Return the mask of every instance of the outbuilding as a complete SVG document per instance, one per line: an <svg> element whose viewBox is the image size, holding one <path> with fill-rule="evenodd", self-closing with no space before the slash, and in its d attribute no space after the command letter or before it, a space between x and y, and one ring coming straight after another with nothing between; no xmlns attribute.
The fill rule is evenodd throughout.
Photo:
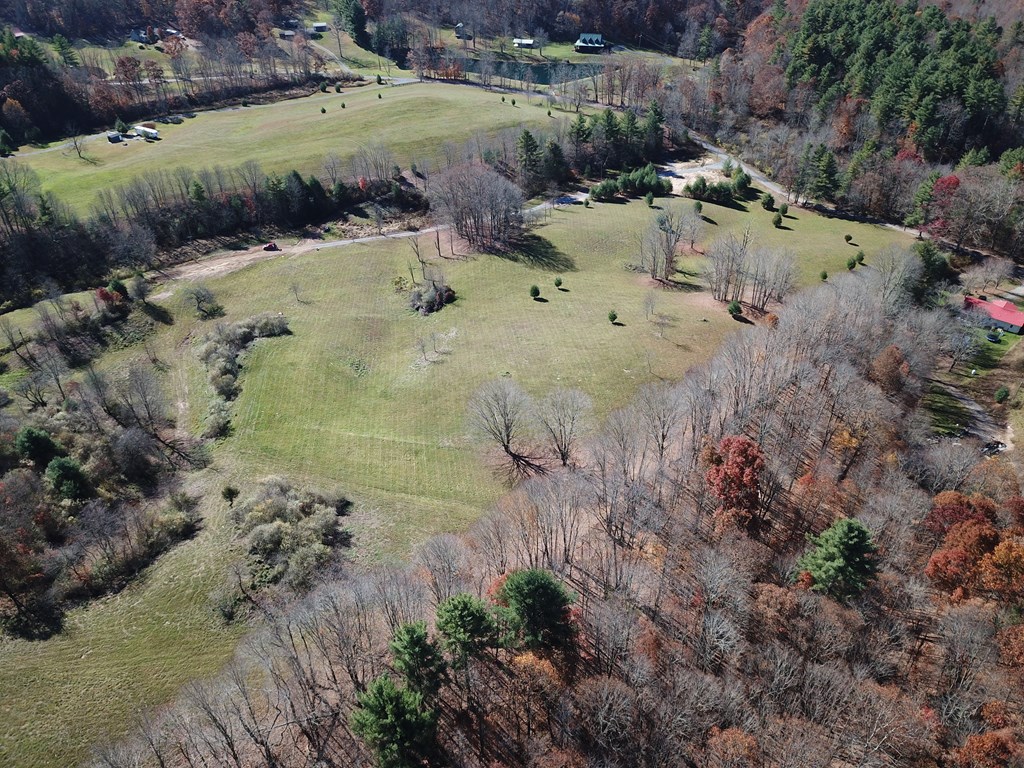
<svg viewBox="0 0 1024 768"><path fill-rule="evenodd" d="M574 46L575 51L579 53L600 53L605 50L606 44L601 34L589 33L582 33L579 37Z"/></svg>
<svg viewBox="0 0 1024 768"><path fill-rule="evenodd" d="M288 41L294 40L296 33L290 30L280 30L279 35L280 39Z"/></svg>
<svg viewBox="0 0 1024 768"><path fill-rule="evenodd" d="M989 301L983 298L965 297L964 302L965 309L981 311L989 316L988 326L995 328L999 328L1010 333L1019 334L1024 326L1024 313L1008 300L996 299Z"/></svg>
<svg viewBox="0 0 1024 768"><path fill-rule="evenodd" d="M159 134L157 129L148 127L143 125L137 125L132 127L136 135L148 140L155 140L159 138Z"/></svg>
<svg viewBox="0 0 1024 768"><path fill-rule="evenodd" d="M328 24L325 22L315 22L312 27L312 30L317 33L324 33L328 31Z"/></svg>
<svg viewBox="0 0 1024 768"><path fill-rule="evenodd" d="M513 38L513 47L521 49L532 49L535 47L535 43L534 39L526 38Z"/></svg>

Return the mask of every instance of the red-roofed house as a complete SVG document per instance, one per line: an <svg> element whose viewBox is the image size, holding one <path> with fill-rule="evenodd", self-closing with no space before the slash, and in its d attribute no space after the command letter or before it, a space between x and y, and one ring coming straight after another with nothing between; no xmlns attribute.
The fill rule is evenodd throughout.
<svg viewBox="0 0 1024 768"><path fill-rule="evenodd" d="M1011 302L999 299L989 301L973 297L965 297L964 302L965 308L984 312L989 316L992 326L1013 333L1019 334L1024 326L1024 313Z"/></svg>

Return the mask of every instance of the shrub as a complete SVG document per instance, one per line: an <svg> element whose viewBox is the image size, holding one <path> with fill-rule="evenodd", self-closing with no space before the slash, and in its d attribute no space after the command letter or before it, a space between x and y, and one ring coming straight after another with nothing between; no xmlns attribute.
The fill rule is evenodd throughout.
<svg viewBox="0 0 1024 768"><path fill-rule="evenodd" d="M510 101L510 102L513 107L516 106L516 99L514 98L513 97Z"/></svg>
<svg viewBox="0 0 1024 768"><path fill-rule="evenodd" d="M120 296L122 300L129 300L129 291L124 282L115 278L108 283L107 290Z"/></svg>
<svg viewBox="0 0 1024 768"><path fill-rule="evenodd" d="M556 288L560 288L562 286L563 282L562 278L560 277L556 277L554 281L554 284Z"/></svg>
<svg viewBox="0 0 1024 768"><path fill-rule="evenodd" d="M340 83L336 83L338 84L335 84L334 89L336 93L342 93L342 86Z"/></svg>
<svg viewBox="0 0 1024 768"><path fill-rule="evenodd" d="M857 261L856 257L852 256L847 259L846 264L848 270L853 271L857 265Z"/></svg>
<svg viewBox="0 0 1024 768"><path fill-rule="evenodd" d="M722 164L722 171L723 175L727 178L731 178L734 170L734 166L730 158L726 158Z"/></svg>
<svg viewBox="0 0 1024 768"><path fill-rule="evenodd" d="M410 307L422 315L427 315L438 311L448 304L454 302L456 298L456 293L443 279L434 280L423 290L413 290L410 294Z"/></svg>
<svg viewBox="0 0 1024 768"><path fill-rule="evenodd" d="M653 192L648 192L644 197L646 203L648 207L653 207L654 201L654 196Z"/></svg>
<svg viewBox="0 0 1024 768"><path fill-rule="evenodd" d="M779 213L783 216L787 216L789 208L788 203L784 202L779 205Z"/></svg>
<svg viewBox="0 0 1024 768"><path fill-rule="evenodd" d="M319 90L322 94L327 92L327 83L322 81L319 85Z"/></svg>
<svg viewBox="0 0 1024 768"><path fill-rule="evenodd" d="M693 205L693 210L696 215L699 216L702 214L703 206L702 201L696 200Z"/></svg>
<svg viewBox="0 0 1024 768"><path fill-rule="evenodd" d="M346 106L345 102L342 102L340 106L341 106L342 109L345 109L346 107Z"/></svg>
<svg viewBox="0 0 1024 768"><path fill-rule="evenodd" d="M858 264L864 264L865 259L865 255L863 250L859 250L856 256L856 260Z"/></svg>
<svg viewBox="0 0 1024 768"><path fill-rule="evenodd" d="M56 457L48 465L45 472L46 478L54 492L63 499L74 500L86 499L91 493L91 486L77 461L67 457Z"/></svg>
<svg viewBox="0 0 1024 768"><path fill-rule="evenodd" d="M619 190L618 182L608 179L601 182L591 189L590 197L597 201L608 201L614 199Z"/></svg>
<svg viewBox="0 0 1024 768"><path fill-rule="evenodd" d="M532 285L529 290L529 293L532 298L536 299L540 297L540 288L536 285Z"/></svg>
<svg viewBox="0 0 1024 768"><path fill-rule="evenodd" d="M213 402L208 410L202 437L209 439L215 439L225 437L230 433L231 421L230 407L226 401L218 399Z"/></svg>
<svg viewBox="0 0 1024 768"><path fill-rule="evenodd" d="M1005 386L1000 386L996 391L994 395L995 401L1000 404L1004 403L1008 399L1010 394L1009 389Z"/></svg>
<svg viewBox="0 0 1024 768"><path fill-rule="evenodd" d="M376 78L376 84L378 85L382 85L383 83L383 79L381 75L377 73Z"/></svg>
<svg viewBox="0 0 1024 768"><path fill-rule="evenodd" d="M45 467L56 457L63 455L64 451L52 438L49 433L35 427L25 426L16 434L14 443L15 449L19 456L31 460L36 467Z"/></svg>
<svg viewBox="0 0 1024 768"><path fill-rule="evenodd" d="M506 98L505 96L501 96L501 102L504 103L506 102Z"/></svg>
<svg viewBox="0 0 1024 768"><path fill-rule="evenodd" d="M741 170L734 175L731 187L734 195L738 197L745 197L749 190L751 181L751 177L746 173Z"/></svg>
<svg viewBox="0 0 1024 768"><path fill-rule="evenodd" d="M320 109L321 114L325 114L326 113L326 109L325 107L321 107L321 111Z"/></svg>
<svg viewBox="0 0 1024 768"><path fill-rule="evenodd" d="M382 94L378 93L377 96L378 99L382 99Z"/></svg>
<svg viewBox="0 0 1024 768"><path fill-rule="evenodd" d="M735 316L741 316L743 312L742 306L739 301L733 299L728 305L727 310L730 315Z"/></svg>
<svg viewBox="0 0 1024 768"><path fill-rule="evenodd" d="M849 243L853 240L853 236L849 234L845 234L844 237L844 242Z"/></svg>
<svg viewBox="0 0 1024 768"><path fill-rule="evenodd" d="M615 324L618 318L617 312L615 310L611 310L608 314L608 319L610 323Z"/></svg>
<svg viewBox="0 0 1024 768"><path fill-rule="evenodd" d="M781 228L783 225L783 217L780 213L776 213L773 217L772 223L775 228Z"/></svg>
<svg viewBox="0 0 1024 768"><path fill-rule="evenodd" d="M765 192L760 197L760 203L763 209L767 211L773 211L775 207L775 203L774 196L769 192Z"/></svg>
<svg viewBox="0 0 1024 768"><path fill-rule="evenodd" d="M547 112L547 116L550 117L551 117L552 114L550 109L548 109Z"/></svg>
<svg viewBox="0 0 1024 768"><path fill-rule="evenodd" d="M824 282L828 280L828 272L824 270L823 269L820 273L820 278L822 282Z"/></svg>

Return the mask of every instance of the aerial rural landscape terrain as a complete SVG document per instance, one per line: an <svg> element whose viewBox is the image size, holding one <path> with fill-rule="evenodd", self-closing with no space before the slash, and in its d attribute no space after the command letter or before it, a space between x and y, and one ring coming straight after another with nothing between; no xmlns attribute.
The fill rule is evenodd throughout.
<svg viewBox="0 0 1024 768"><path fill-rule="evenodd" d="M0 767L53 768L528 766L532 768L899 766L982 768L1024 766L1024 497L1019 452L1024 410L1024 14L1015 0L522 0L248 0L0 2Z"/></svg>

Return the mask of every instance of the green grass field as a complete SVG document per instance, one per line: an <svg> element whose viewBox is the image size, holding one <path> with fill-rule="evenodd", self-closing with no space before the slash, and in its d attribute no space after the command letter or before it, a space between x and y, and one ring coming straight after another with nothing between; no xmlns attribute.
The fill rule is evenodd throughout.
<svg viewBox="0 0 1024 768"><path fill-rule="evenodd" d="M266 105L201 113L179 125L160 125L161 141L109 144L102 135L88 141L85 152L92 162L83 161L71 150L54 149L23 153L17 157L38 172L44 189L53 192L78 211L88 211L98 189L114 187L153 168L202 167L218 165L229 169L251 159L259 160L265 171L283 173L296 168L304 173L319 171L325 156L334 152L347 161L364 145L378 143L388 147L402 167L438 161L445 141L460 145L479 133L490 135L508 127L555 128L557 117L551 117L539 106L503 104L499 95L476 88L430 83L390 88L362 87L339 94L332 92Z"/></svg>
<svg viewBox="0 0 1024 768"><path fill-rule="evenodd" d="M707 358L741 326L702 290L657 291L657 312L669 320L663 332L645 319L644 300L652 286L646 277L624 268L637 260L636 239L655 214L640 201L561 207L535 229L524 251L510 258L479 255L457 260L436 260L459 295L457 303L428 318L413 314L391 284L415 262L408 240L395 239L292 256L287 253L209 281L233 321L263 311L286 313L295 335L260 342L245 358L241 395L233 406L235 433L214 447L214 466L189 478L205 495L206 526L198 536L162 558L125 592L70 613L66 634L44 642L0 641L0 764L37 768L68 766L86 755L90 744L128 731L134 712L167 701L186 680L214 673L230 656L242 630L220 626L209 597L221 586L234 553L219 490L229 482L247 492L266 474L283 474L300 483L348 493L357 503L350 523L355 536L354 557L364 561L405 556L416 543L436 532L462 530L489 508L504 490L489 447L470 434L465 414L468 399L481 382L507 375L537 396L557 386L580 387L594 398L597 418L626 403L640 383L674 379ZM911 240L884 228L850 224L794 208L786 231L771 228L771 215L752 204L749 211L705 204L706 227L698 251L722 234L751 227L756 244L791 249L798 259L800 285L815 284L822 268L837 274L860 247L871 257L890 243L909 244ZM285 133L288 121L336 98L332 95L271 108L208 115L182 126L179 141L130 148L124 152L165 151L186 162L185 140L212 143L196 126L221 125L240 162L255 151L267 167L289 166L300 152L279 147L261 132ZM172 401L184 403L181 424L197 432L212 394L193 347L206 330L172 297L163 301L177 319L154 335L150 346L169 367L165 379ZM477 90L431 85L384 90L384 105L397 100L407 116L438 106L499 128L506 114L547 116L541 109L503 107L495 96ZM413 157L453 134L447 116L434 116L416 123L429 139L392 124L380 126L380 140L398 143ZM344 96L358 106L345 112L368 127L384 114L372 92ZM319 151L346 151L331 135L309 131L301 143L305 158ZM121 349L99 361L103 368L142 356L142 349ZM145 168L145 159L116 169L122 179ZM659 200L657 205L692 206L691 200ZM532 284L540 285L544 303L529 298ZM245 148L245 121L258 125ZM701 258L684 259L683 268L697 271ZM18 324L31 322L30 309L13 316ZM607 321L610 309L618 311L620 327ZM417 345L418 337L426 340L426 361ZM430 236L424 236L424 253L433 251ZM564 278L563 292L553 286L555 276ZM857 246L842 241L849 232Z"/></svg>

